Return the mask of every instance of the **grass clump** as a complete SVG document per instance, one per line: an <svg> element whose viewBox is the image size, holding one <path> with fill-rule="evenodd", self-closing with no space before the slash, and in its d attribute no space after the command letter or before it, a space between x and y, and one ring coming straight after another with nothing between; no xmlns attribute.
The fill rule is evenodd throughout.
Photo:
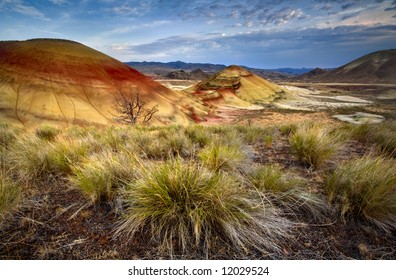
<svg viewBox="0 0 396 280"><path fill-rule="evenodd" d="M365 156L361 158L347 162L338 166L332 175L328 178L325 190L328 196L330 202L337 204L339 207L341 217L345 219L346 217L363 218L384 229L396 228L396 160L382 157Z"/></svg>
<svg viewBox="0 0 396 280"><path fill-rule="evenodd" d="M185 128L185 135L190 138L192 142L198 145L198 147L202 148L209 144L211 141L213 137L208 130L208 129L202 126L198 125L191 125Z"/></svg>
<svg viewBox="0 0 396 280"><path fill-rule="evenodd" d="M66 175L71 173L71 165L80 161L88 155L90 151L90 143L82 139L66 140L68 139L60 139L54 143L49 142L36 137L24 137L17 142L10 153L13 166L22 181L29 182L43 183L52 177L57 177Z"/></svg>
<svg viewBox="0 0 396 280"><path fill-rule="evenodd" d="M263 251L279 251L279 241L287 235L287 221L278 217L269 205L267 209L250 196L246 189L241 188L240 183L224 173L209 171L201 165L191 162L183 162L179 160L170 160L147 168L142 166L139 180L132 184L126 194L127 211L115 235L124 235L131 239L141 230L149 230L152 238L159 242L161 248L172 255L176 248L183 252L190 251L207 253L215 249L220 241L229 243L236 250L254 248Z"/></svg>
<svg viewBox="0 0 396 280"><path fill-rule="evenodd" d="M363 124L359 125L347 124L342 126L341 129L348 137L360 142L371 145L373 145L379 149L379 152L388 155L392 157L396 156L396 122L385 122L380 124Z"/></svg>
<svg viewBox="0 0 396 280"><path fill-rule="evenodd" d="M296 123L288 123L280 125L279 124L278 128L282 135L284 135L288 136L296 132L297 128L298 127Z"/></svg>
<svg viewBox="0 0 396 280"><path fill-rule="evenodd" d="M293 151L296 155L299 161L304 164L308 165L309 167L320 168L326 160L330 159L335 152L339 149L340 145L340 140L338 136L334 134L330 134L328 130L317 125L304 124L297 129L295 133L290 136L289 141L291 145Z"/></svg>
<svg viewBox="0 0 396 280"><path fill-rule="evenodd" d="M20 194L20 189L18 185L7 178L7 176L1 172L0 175L0 223L11 211L17 207Z"/></svg>
<svg viewBox="0 0 396 280"><path fill-rule="evenodd" d="M7 125L0 125L0 149L7 149L15 142L17 138L17 134L16 134L14 129L11 127Z"/></svg>
<svg viewBox="0 0 396 280"><path fill-rule="evenodd" d="M277 132L275 127L263 127L255 125L251 126L239 124L234 126L235 129L241 134L243 142L251 145L256 143L263 142L264 142L266 146L271 146L273 138L276 134Z"/></svg>
<svg viewBox="0 0 396 280"><path fill-rule="evenodd" d="M288 209L290 213L299 213L306 217L311 218L315 220L320 221L325 219L325 215L328 211L328 207L324 200L307 188L306 181L301 178L295 176L290 173L285 171L278 165L264 165L266 166L261 166L247 175L249 181L254 187L267 196L273 198L275 203L284 208Z"/></svg>
<svg viewBox="0 0 396 280"><path fill-rule="evenodd" d="M48 125L44 125L36 129L35 133L37 137L43 140L52 141L54 140L59 133L59 130L56 128Z"/></svg>
<svg viewBox="0 0 396 280"><path fill-rule="evenodd" d="M223 144L221 141L216 141L202 149L198 154L198 158L203 165L210 169L215 171L219 171L220 169L224 169L228 170L237 168L245 158L245 155L239 146Z"/></svg>
<svg viewBox="0 0 396 280"><path fill-rule="evenodd" d="M80 163L72 166L72 174L69 178L73 185L82 191L82 193L90 199L92 203L107 202L111 202L119 191L127 184L134 179L135 174L134 171L135 161L133 155L115 155L109 152L106 152L94 155Z"/></svg>

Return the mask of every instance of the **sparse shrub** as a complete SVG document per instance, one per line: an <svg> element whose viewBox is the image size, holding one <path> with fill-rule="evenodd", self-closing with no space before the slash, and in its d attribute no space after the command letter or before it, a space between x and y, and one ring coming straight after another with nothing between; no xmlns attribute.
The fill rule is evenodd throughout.
<svg viewBox="0 0 396 280"><path fill-rule="evenodd" d="M2 222L5 217L17 206L20 194L20 187L15 183L8 179L6 175L1 172L0 175L0 222Z"/></svg>
<svg viewBox="0 0 396 280"><path fill-rule="evenodd" d="M317 168L321 167L326 160L330 159L333 154L338 150L341 144L339 137L330 134L327 129L321 127L317 125L310 125L304 124L297 129L295 133L290 136L289 140L293 151L296 155L298 159L301 163L305 164L311 167Z"/></svg>
<svg viewBox="0 0 396 280"><path fill-rule="evenodd" d="M35 133L38 138L49 141L53 141L59 133L59 130L56 128L48 125L44 125L36 129Z"/></svg>
<svg viewBox="0 0 396 280"><path fill-rule="evenodd" d="M234 146L221 143L221 141L216 141L202 149L198 154L198 158L202 163L204 165L208 168L215 171L219 171L221 169L233 169L239 166L244 159L245 159L245 155L242 151L238 146Z"/></svg>
<svg viewBox="0 0 396 280"><path fill-rule="evenodd" d="M253 248L264 252L279 252L279 242L287 236L288 222L277 215L273 207L267 204L257 202L257 196L253 196L245 189L241 187L240 183L225 173L209 171L201 165L191 162L183 162L179 160L171 160L166 162L141 168L140 179L131 184L126 194L127 212L117 230L116 235L123 235L131 239L140 231L149 231L149 236L160 244L161 249L172 254L176 247L183 252L190 251L207 253L215 249L218 243L226 242L236 251Z"/></svg>
<svg viewBox="0 0 396 280"><path fill-rule="evenodd" d="M78 164L73 165L72 168L73 175L69 177L70 181L86 195L94 203L103 202L111 202L120 189L134 179L135 175L134 169L136 160L132 155L123 154L115 156L113 153L105 152L93 156Z"/></svg>
<svg viewBox="0 0 396 280"><path fill-rule="evenodd" d="M325 189L330 201L338 205L340 210L341 217L345 219L346 217L363 218L382 228L387 229L396 228L396 161L393 159L389 159L382 157L365 156L339 165L332 175L328 178Z"/></svg>
<svg viewBox="0 0 396 280"><path fill-rule="evenodd" d="M276 165L267 165L265 166L261 166L248 174L248 180L256 188L267 196L272 197L276 204L285 208L291 213L301 213L305 218L309 217L315 220L321 221L325 219L325 215L328 211L328 207L325 201L316 194L312 192L307 188L305 180L301 178L297 177L286 171L282 170L280 166Z"/></svg>

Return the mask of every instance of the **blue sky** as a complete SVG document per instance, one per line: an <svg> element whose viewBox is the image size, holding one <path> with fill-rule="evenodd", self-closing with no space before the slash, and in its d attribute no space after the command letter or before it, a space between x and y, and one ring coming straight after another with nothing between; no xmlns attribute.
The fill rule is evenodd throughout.
<svg viewBox="0 0 396 280"><path fill-rule="evenodd" d="M166 62L179 60L189 62L202 62L243 65L262 68L296 67L337 67L370 52L385 49L396 48L396 0L361 1L357 0L294 0L290 1L278 0L269 1L261 0L226 0L222 1L202 0L148 0L144 1L126 0L85 0L81 1L63 0L32 1L24 0L0 0L0 40L23 40L33 38L63 38L80 42L123 61L157 61Z"/></svg>

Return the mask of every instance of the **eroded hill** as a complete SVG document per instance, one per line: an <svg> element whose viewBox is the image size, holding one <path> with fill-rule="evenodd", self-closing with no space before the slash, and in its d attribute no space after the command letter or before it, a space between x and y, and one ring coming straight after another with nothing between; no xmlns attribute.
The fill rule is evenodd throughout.
<svg viewBox="0 0 396 280"><path fill-rule="evenodd" d="M191 98L183 96L165 87L130 67L102 53L76 42L64 40L40 39L34 40L0 42L0 98L1 118L8 122L17 122L26 125L33 125L44 121L79 124L109 124L114 123L114 98L119 94L139 94L148 101L148 106L159 106L154 123L187 123L191 121L189 115L191 106L199 107Z"/></svg>

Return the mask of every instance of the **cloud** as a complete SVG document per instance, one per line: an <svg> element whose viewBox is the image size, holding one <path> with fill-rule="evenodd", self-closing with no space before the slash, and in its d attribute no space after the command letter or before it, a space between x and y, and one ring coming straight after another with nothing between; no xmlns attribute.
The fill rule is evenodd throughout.
<svg viewBox="0 0 396 280"><path fill-rule="evenodd" d="M66 0L48 0L54 4L59 5L70 4L70 2Z"/></svg>
<svg viewBox="0 0 396 280"><path fill-rule="evenodd" d="M341 6L342 10L344 10L348 9L353 6L354 6L354 3L347 3Z"/></svg>
<svg viewBox="0 0 396 280"><path fill-rule="evenodd" d="M269 14L265 14L260 16L259 19L262 24L274 23L275 25L284 24L288 22L293 19L302 19L306 16L301 9L299 9L283 8L285 9L277 10Z"/></svg>
<svg viewBox="0 0 396 280"><path fill-rule="evenodd" d="M122 53L126 57L132 57L136 59L145 60L156 57L161 57L170 60L187 60L194 61L213 60L223 63L236 64L247 63L251 66L267 59L274 61L275 57L285 60L282 56L289 56L294 62L290 62L289 66L294 64L302 66L318 66L319 62L328 66L337 66L335 58L349 50L352 55L357 52L364 54L378 49L378 46L389 48L393 45L396 34L396 25L370 27L364 26L342 26L335 28L312 28L296 30L289 29L278 32L266 31L247 32L238 34L225 36L221 33L203 34L199 36L171 36L141 44L131 44L113 47L114 52ZM308 59L313 61L308 63Z"/></svg>
<svg viewBox="0 0 396 280"><path fill-rule="evenodd" d="M105 1L109 3L109 8L106 8L105 11L109 11L114 14L118 16L142 16L146 14L151 8L151 2L149 1L123 1L123 3L122 4L118 3L120 1Z"/></svg>
<svg viewBox="0 0 396 280"><path fill-rule="evenodd" d="M48 20L44 14L39 10L33 6L25 4L24 1L20 0L13 0L15 1L10 0L0 1L0 9L2 10L7 9L5 10L10 10L23 15L44 20Z"/></svg>
<svg viewBox="0 0 396 280"><path fill-rule="evenodd" d="M353 12L342 15L340 19L341 21L344 20L352 18L357 16L362 13L359 11L355 12Z"/></svg>

